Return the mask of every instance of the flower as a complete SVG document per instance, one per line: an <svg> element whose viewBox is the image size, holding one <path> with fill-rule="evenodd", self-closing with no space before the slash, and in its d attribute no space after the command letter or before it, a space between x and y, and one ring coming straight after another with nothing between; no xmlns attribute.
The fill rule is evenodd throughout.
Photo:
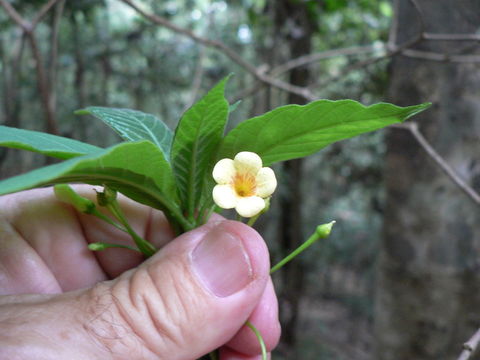
<svg viewBox="0 0 480 360"><path fill-rule="evenodd" d="M238 214L244 217L253 217L262 211L266 205L265 199L271 196L277 186L277 182L273 170L268 167L262 167L262 160L256 153L250 152L239 152L232 161L232 159L226 158L219 161L215 166L213 170L213 177L217 184L214 188L212 193L214 202L220 207L226 209L235 208Z"/></svg>

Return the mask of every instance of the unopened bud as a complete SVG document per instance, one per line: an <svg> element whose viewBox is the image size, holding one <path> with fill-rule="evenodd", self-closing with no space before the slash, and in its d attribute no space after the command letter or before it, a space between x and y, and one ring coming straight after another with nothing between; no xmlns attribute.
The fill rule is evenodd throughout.
<svg viewBox="0 0 480 360"><path fill-rule="evenodd" d="M77 194L69 185L65 184L58 184L54 186L54 192L58 200L71 205L75 207L76 210L83 213L90 214L94 212L96 206L94 202Z"/></svg>
<svg viewBox="0 0 480 360"><path fill-rule="evenodd" d="M105 185L103 192L98 192L97 190L97 201L100 206L106 206L112 203L116 200L117 195L116 191L106 186Z"/></svg>

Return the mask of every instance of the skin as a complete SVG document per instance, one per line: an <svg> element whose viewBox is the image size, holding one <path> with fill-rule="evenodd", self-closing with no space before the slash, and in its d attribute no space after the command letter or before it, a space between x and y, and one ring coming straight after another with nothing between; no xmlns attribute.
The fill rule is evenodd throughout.
<svg viewBox="0 0 480 360"><path fill-rule="evenodd" d="M110 249L100 252L88 251L87 243L100 241L132 245L129 236L92 216L77 213L71 206L57 201L51 188L43 188L0 197L0 359L14 360L19 359L179 359L191 360L220 347L220 360L249 359L260 359L260 347L254 335L244 324L247 319L253 323L261 333L269 351L277 345L280 334L277 300L268 272L269 268L268 251L261 237L252 229L243 224L215 217L207 224L175 239L162 213L119 196L120 205L134 230L161 250L145 262L139 253L123 249ZM247 285L227 296L217 296L206 288L192 266L192 251L208 236L222 236L229 233L242 243L251 265L251 276ZM80 195L94 199L96 194L90 186L75 186Z"/></svg>

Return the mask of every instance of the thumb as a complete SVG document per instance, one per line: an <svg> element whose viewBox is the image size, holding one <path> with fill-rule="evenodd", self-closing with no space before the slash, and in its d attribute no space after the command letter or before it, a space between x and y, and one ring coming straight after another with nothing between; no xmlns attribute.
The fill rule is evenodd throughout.
<svg viewBox="0 0 480 360"><path fill-rule="evenodd" d="M170 243L138 268L125 273L117 279L97 286L84 296L89 314L85 317L87 330L92 334L96 344L101 344L102 350L108 349L107 354L102 354L102 358L123 359L196 359L227 342L243 325L259 301L267 284L269 266L268 253L265 243L255 230L239 222L222 221L208 224L183 235Z"/></svg>

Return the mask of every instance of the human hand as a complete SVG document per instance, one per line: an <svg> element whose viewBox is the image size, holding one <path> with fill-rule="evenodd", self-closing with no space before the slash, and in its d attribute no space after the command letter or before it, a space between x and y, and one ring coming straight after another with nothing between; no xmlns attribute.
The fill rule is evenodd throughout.
<svg viewBox="0 0 480 360"><path fill-rule="evenodd" d="M99 241L132 244L127 235L94 217L77 213L73 208L57 201L50 187L0 197L0 304L0 359L154 359L193 360L221 346L220 360L259 359L260 347L252 331L244 325L247 319L260 331L269 351L277 344L280 332L276 297L269 275L268 251L261 237L248 226L216 217L207 224L173 240L173 236L162 213L119 196L120 203L133 228L161 250L144 263L141 255L125 249L111 249L101 252L92 252L87 249L87 243ZM90 186L80 186L75 188L82 196L95 198Z"/></svg>

